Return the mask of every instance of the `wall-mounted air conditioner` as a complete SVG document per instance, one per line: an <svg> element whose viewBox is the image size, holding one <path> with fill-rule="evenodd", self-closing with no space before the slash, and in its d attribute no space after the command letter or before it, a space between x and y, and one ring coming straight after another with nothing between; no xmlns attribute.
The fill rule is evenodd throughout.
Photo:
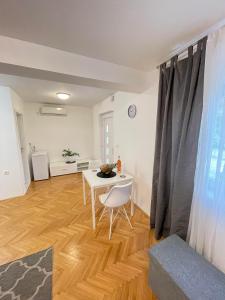
<svg viewBox="0 0 225 300"><path fill-rule="evenodd" d="M62 115L67 115L67 113L66 108L65 108L61 106L44 106L40 107L40 114L43 115L59 115L64 116Z"/></svg>

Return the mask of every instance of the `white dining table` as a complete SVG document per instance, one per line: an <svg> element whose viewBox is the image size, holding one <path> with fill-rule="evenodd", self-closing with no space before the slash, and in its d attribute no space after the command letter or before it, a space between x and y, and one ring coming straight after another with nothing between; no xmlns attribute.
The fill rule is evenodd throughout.
<svg viewBox="0 0 225 300"><path fill-rule="evenodd" d="M91 193L92 217L92 221L93 229L97 228L96 227L95 205L95 201L96 201L95 197L95 193L96 189L102 188L104 187L108 187L119 184L123 183L127 183L131 181L133 182L133 176L126 174L119 175L119 174L111 178L101 178L97 176L97 173L101 170L99 169L95 170L89 169L90 170L86 170L82 171L83 187L83 202L86 207L86 181L90 187ZM134 211L133 190L132 188L131 205L131 216L133 216L134 212Z"/></svg>

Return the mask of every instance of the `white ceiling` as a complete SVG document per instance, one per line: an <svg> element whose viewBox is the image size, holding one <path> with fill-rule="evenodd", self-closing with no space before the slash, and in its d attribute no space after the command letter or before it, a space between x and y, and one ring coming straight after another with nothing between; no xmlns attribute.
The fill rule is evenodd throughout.
<svg viewBox="0 0 225 300"><path fill-rule="evenodd" d="M166 57L173 48L188 41L205 30L212 25L225 17L225 0L219 0L172 0L168 1L164 0L43 0L8 0L0 2L0 35L4 35L88 56L139 69L149 70L153 66L160 62L162 58Z"/></svg>
<svg viewBox="0 0 225 300"><path fill-rule="evenodd" d="M15 76L8 75L4 75L0 74L0 85L12 87L11 88L26 102L51 103L52 104L74 105L87 106L91 106L113 94L113 91L96 88L92 87L88 87L76 85L49 81ZM57 99L56 94L58 92L65 92L70 94L71 96L68 100L64 101Z"/></svg>

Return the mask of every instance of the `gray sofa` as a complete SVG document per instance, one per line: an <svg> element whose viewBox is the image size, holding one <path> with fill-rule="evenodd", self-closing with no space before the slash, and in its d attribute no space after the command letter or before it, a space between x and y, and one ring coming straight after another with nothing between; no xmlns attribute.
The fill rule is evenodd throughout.
<svg viewBox="0 0 225 300"><path fill-rule="evenodd" d="M172 235L158 244L152 247L149 251L150 261L149 284L154 293L159 300L181 300L185 299L198 300L225 300L225 274L220 271L206 260L205 258L198 254L185 242L176 235Z"/></svg>

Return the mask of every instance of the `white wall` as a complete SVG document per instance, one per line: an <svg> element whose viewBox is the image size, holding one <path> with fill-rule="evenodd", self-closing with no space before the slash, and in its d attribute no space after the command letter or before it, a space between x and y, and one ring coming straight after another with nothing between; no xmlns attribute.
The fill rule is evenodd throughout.
<svg viewBox="0 0 225 300"><path fill-rule="evenodd" d="M58 116L40 115L39 110L41 105L37 103L25 103L24 110L25 108L25 130L27 139L27 143L31 143L35 145L37 150L47 150L49 155L50 161L54 161L63 160L62 155L62 150L69 147L72 150L78 152L82 158L92 158L93 154L93 149L92 108L87 107L67 106L67 116Z"/></svg>
<svg viewBox="0 0 225 300"><path fill-rule="evenodd" d="M156 121L158 94L158 71L154 71L152 75L152 80L150 88L145 93L139 94L120 92L116 93L113 102L111 98L108 98L95 106L93 110L94 146L94 155L96 159L100 158L101 152L100 127L100 115L105 112L112 111L114 112L114 157L116 161L118 155L120 155L125 167L126 171L133 175L134 175L136 184L136 204L149 215L150 208L152 176L154 156ZM137 116L133 119L129 119L127 112L130 104L135 104L137 107Z"/></svg>
<svg viewBox="0 0 225 300"><path fill-rule="evenodd" d="M0 152L0 200L8 198L22 195L25 193L26 189L24 177L23 167L18 134L16 119L16 112L21 113L23 109L22 105L23 103L21 99L16 95L14 91L7 87L0 87Z"/></svg>

